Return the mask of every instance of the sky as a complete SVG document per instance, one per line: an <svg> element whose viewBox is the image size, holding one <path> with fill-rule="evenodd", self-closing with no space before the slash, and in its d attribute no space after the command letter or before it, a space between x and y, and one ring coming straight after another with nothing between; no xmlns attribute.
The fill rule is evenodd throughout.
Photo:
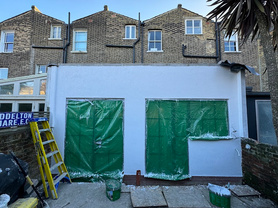
<svg viewBox="0 0 278 208"><path fill-rule="evenodd" d="M155 16L176 8L178 4L182 4L182 7L204 16L206 16L213 8L204 0L135 0L67 0L13 0L7 1L1 0L0 6L1 10L0 15L0 22L17 15L25 12L31 10L31 6L34 5L43 13L52 17L59 19L63 21L68 22L68 12L72 13L71 14L71 22L75 20L92 14L103 10L104 5L108 5L109 10L138 20L138 14L140 11L140 19L143 21L151 18Z"/></svg>

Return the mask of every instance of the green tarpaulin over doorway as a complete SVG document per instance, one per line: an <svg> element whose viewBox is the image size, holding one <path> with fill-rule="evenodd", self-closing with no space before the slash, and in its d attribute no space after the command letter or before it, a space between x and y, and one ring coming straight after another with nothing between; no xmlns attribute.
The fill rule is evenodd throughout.
<svg viewBox="0 0 278 208"><path fill-rule="evenodd" d="M194 136L203 138L228 136L229 132L227 101L209 100L146 100L146 131L147 136L146 143L146 177L169 180L180 180L189 178L188 149L188 138Z"/></svg>
<svg viewBox="0 0 278 208"><path fill-rule="evenodd" d="M67 109L65 155L65 162L72 178L82 178L88 180L104 180L108 178L121 178L123 169L123 100L91 100L87 99L79 100L73 99L67 101Z"/></svg>

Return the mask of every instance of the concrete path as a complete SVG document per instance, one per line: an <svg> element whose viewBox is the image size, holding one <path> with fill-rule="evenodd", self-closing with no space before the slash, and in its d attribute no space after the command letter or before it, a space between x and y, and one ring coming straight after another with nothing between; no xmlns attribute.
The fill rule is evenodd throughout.
<svg viewBox="0 0 278 208"><path fill-rule="evenodd" d="M216 208L210 202L209 197L209 193L205 185L189 186L141 186L139 187L122 185L120 200L110 201L106 196L106 190L105 183L78 183L66 184L61 183L58 188L58 194L59 198L57 200L47 199L47 202L51 208L122 208L145 207L167 207L172 208L201 207L211 207ZM231 196L231 208L278 208L272 201L257 196L241 197Z"/></svg>

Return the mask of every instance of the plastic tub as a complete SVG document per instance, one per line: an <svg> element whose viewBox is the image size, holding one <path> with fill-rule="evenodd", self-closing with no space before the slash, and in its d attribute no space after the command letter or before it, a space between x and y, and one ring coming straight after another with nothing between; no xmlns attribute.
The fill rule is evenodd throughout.
<svg viewBox="0 0 278 208"><path fill-rule="evenodd" d="M231 196L231 193L227 188L211 184L209 184L208 187L209 191L209 195L210 201L213 205L220 207L226 208L230 208L231 206L230 200Z"/></svg>
<svg viewBox="0 0 278 208"><path fill-rule="evenodd" d="M121 182L117 181L119 180L112 179L110 179L106 181L106 195L109 200L114 201L118 200L120 198L121 190Z"/></svg>

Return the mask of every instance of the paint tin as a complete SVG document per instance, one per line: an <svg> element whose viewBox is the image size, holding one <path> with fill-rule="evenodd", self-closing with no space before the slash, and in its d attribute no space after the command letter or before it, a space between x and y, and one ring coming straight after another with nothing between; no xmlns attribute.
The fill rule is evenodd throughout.
<svg viewBox="0 0 278 208"><path fill-rule="evenodd" d="M106 195L109 200L114 201L118 200L120 198L121 190L121 182L117 180L113 179L110 179L106 181Z"/></svg>

